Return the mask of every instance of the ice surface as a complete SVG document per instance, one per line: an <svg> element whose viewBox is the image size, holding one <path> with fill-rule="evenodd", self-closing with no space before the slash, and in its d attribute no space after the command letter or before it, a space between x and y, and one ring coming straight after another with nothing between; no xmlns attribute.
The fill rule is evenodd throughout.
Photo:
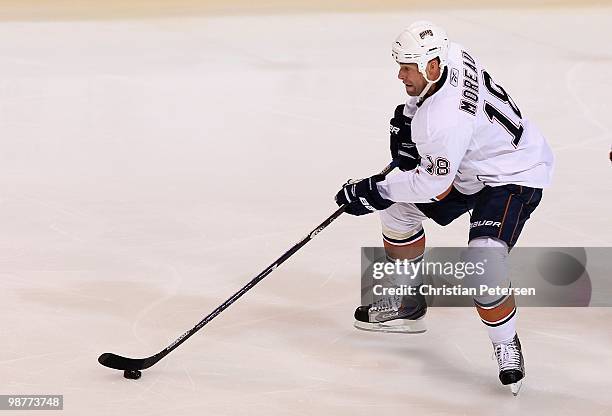
<svg viewBox="0 0 612 416"><path fill-rule="evenodd" d="M525 352L527 377L518 399L498 383L489 340L473 309L431 309L426 335L369 334L352 328L352 312L359 300L359 246L381 244L377 217L341 218L216 320L135 382L97 364L96 357L104 351L139 357L156 353L228 297L334 210L333 194L347 178L371 175L387 164L388 118L404 97L390 53L391 39L412 20L429 17L446 27L451 36L474 52L550 140L557 158L555 181L521 237L519 245L611 246L609 148L612 141L609 112L612 54L609 44L612 9L479 10L473 9L427 12L295 14L49 22L5 22L0 25L0 309L0 394L65 394L65 415L364 415L393 413L451 415L529 414L536 415L612 414L609 376L612 370L612 309L521 308L518 327ZM427 225L428 241L434 245L464 245L468 219L462 218L446 228Z"/></svg>

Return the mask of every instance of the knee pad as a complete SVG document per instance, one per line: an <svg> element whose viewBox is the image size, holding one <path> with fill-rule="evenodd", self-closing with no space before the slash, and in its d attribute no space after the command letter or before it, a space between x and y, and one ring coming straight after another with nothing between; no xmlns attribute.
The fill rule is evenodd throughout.
<svg viewBox="0 0 612 416"><path fill-rule="evenodd" d="M471 261L486 261L485 274L479 278L478 286L483 285L490 287L509 288L511 285L506 262L508 254L508 247L505 242L491 237L480 237L471 240L468 246L468 256ZM478 313L483 323L489 327L489 335L500 336L500 329L502 338L507 337L506 332L514 333L514 325L512 319L516 314L516 306L514 296L501 294L481 294L473 297L473 299Z"/></svg>
<svg viewBox="0 0 612 416"><path fill-rule="evenodd" d="M383 233L387 238L389 243L398 245L411 243L411 237L418 238L415 234L422 230L422 222L428 218L416 205L408 203L397 203L384 210L378 211L382 226Z"/></svg>
<svg viewBox="0 0 612 416"><path fill-rule="evenodd" d="M480 275L473 275L466 279L466 286L475 287L478 294L481 285L492 287L508 288L510 285L509 275L507 265L508 247L505 242L491 237L480 237L474 239L469 242L468 247L462 255L463 261L475 264L481 263L484 273ZM503 295L494 295L485 294L475 296L474 300L477 306L485 308L492 308L502 303L506 300L507 296Z"/></svg>
<svg viewBox="0 0 612 416"><path fill-rule="evenodd" d="M480 247L497 248L502 249L503 247L506 251L507 256L508 247L506 243L502 240L490 237L479 237L473 239L468 242L468 247Z"/></svg>

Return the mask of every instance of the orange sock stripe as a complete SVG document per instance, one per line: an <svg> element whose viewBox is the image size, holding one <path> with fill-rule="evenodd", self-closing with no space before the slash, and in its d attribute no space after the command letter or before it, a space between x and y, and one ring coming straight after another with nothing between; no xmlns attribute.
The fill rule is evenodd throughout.
<svg viewBox="0 0 612 416"><path fill-rule="evenodd" d="M487 326L491 327L495 327L503 325L509 321L515 316L517 310L516 308L512 310L512 311L508 316L501 320L494 322L489 322L481 319L482 322Z"/></svg>
<svg viewBox="0 0 612 416"><path fill-rule="evenodd" d="M516 307L515 302L514 296L509 296L504 302L492 308L484 308L478 305L475 305L479 315L484 322L487 323L493 324L503 320L512 314Z"/></svg>

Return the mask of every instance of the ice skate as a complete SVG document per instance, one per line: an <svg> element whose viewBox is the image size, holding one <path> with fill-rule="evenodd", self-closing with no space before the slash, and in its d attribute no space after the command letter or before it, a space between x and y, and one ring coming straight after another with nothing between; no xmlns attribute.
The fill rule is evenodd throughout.
<svg viewBox="0 0 612 416"><path fill-rule="evenodd" d="M355 327L362 330L373 331L397 333L421 333L426 331L426 327L423 319L426 313L427 307L424 296L420 295L408 296L396 295L382 298L370 305L358 307L355 312Z"/></svg>
<svg viewBox="0 0 612 416"><path fill-rule="evenodd" d="M513 396L517 396L520 390L525 373L523 355L522 356L521 345L517 334L511 342L507 344L494 344L494 351L499 367L499 379L503 385L510 385Z"/></svg>

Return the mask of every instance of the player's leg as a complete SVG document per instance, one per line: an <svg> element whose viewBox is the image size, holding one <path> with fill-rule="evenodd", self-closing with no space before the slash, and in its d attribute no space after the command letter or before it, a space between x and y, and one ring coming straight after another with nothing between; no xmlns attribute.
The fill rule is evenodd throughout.
<svg viewBox="0 0 612 416"><path fill-rule="evenodd" d="M418 333L426 330L422 320L427 308L424 297L418 293L418 288L422 283L420 276L394 273L386 277L384 286L396 288L404 287L414 291L414 294L383 296L375 298L372 303L358 307L355 312L355 327L365 330L387 332ZM421 222L427 218L414 204L397 203L386 210L380 212L383 235L383 241L387 260L394 263L398 260L402 261L415 262L421 261L425 247L425 233Z"/></svg>
<svg viewBox="0 0 612 416"><path fill-rule="evenodd" d="M525 374L524 363L519 339L516 330L517 310L514 295L492 295L485 293L474 297L474 303L478 314L487 331L493 346L499 369L499 378L502 384L511 386L513 393L517 394ZM507 266L508 246L504 241L490 237L477 237L470 240L466 256L468 262L486 264L484 275L479 277L474 284L478 289L481 283L491 288L507 288L511 287Z"/></svg>
<svg viewBox="0 0 612 416"><path fill-rule="evenodd" d="M379 211L383 230L383 242L388 260L394 262L398 260L402 261L417 262L422 260L425 247L425 233L422 226L423 220L430 218L440 225L447 225L473 207L476 195L464 195L452 187L446 194L441 201L423 204L397 203L383 211ZM355 326L362 329L392 332L414 332L418 328L421 332L425 330L424 323L421 319L425 314L427 305L424 298L418 290L422 282L422 275L418 274L407 279L406 275L396 276L392 283L396 287L403 285L413 288L411 295L400 297L388 297L379 299L378 304L365 305L357 309Z"/></svg>
<svg viewBox="0 0 612 416"><path fill-rule="evenodd" d="M507 258L509 251L517 241L525 223L541 200L541 190L514 185L509 185L501 187L484 189L476 202L472 218L467 255L472 262L486 261L486 271L483 283L490 287L510 288L511 284L507 266ZM503 385L511 385L513 393L517 394L525 374L524 362L520 343L516 330L517 310L514 295L484 295L474 297L475 306L492 342L499 367L499 378Z"/></svg>

